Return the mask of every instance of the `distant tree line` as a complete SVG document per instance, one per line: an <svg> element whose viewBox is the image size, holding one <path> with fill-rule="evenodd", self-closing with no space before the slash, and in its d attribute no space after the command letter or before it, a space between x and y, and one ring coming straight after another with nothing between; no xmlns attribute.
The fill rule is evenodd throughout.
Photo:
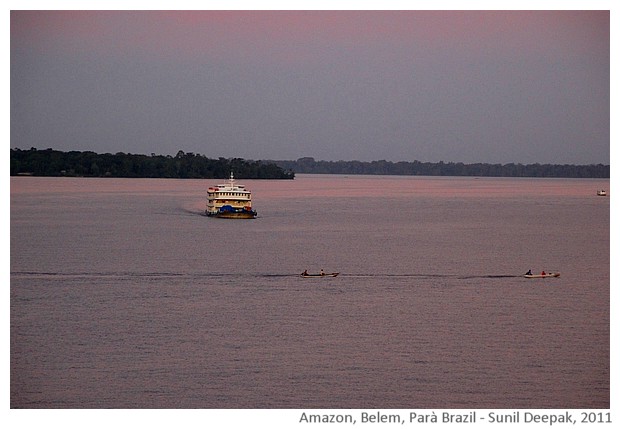
<svg viewBox="0 0 620 429"><path fill-rule="evenodd" d="M181 178L204 178L208 179L228 177L231 171L239 179L293 179L295 174L404 175L436 176L521 177L610 178L610 166L601 164L592 165L522 164L493 164L481 163L469 164L449 162L392 162L383 160L370 162L354 161L317 161L311 157L301 158L295 161L250 161L239 158L227 159L223 158L211 159L199 154L179 152L174 156L166 155L139 155L121 152L114 154L99 154L87 151L76 151L64 152L51 149L40 150L33 148L27 150L11 149L10 175L110 177Z"/></svg>
<svg viewBox="0 0 620 429"><path fill-rule="evenodd" d="M436 163L415 161L411 162L392 162L383 160L370 162L352 161L316 161L310 156L293 161L272 161L283 169L293 171L300 174L345 174L354 175L358 174L373 175L408 175L431 176L528 177L585 178L610 178L610 166L601 164L591 165L515 164L493 164L481 163L469 164L449 162L440 162Z"/></svg>
<svg viewBox="0 0 620 429"><path fill-rule="evenodd" d="M11 149L10 170L11 175L106 177L151 178L227 178L232 171L236 177L242 179L294 179L293 171L286 171L272 162L249 161L238 158L230 159L211 159L199 154L178 152L175 157L151 154L150 156L125 153L103 154L87 151L74 151L64 152L51 149L40 150L33 148L27 150Z"/></svg>

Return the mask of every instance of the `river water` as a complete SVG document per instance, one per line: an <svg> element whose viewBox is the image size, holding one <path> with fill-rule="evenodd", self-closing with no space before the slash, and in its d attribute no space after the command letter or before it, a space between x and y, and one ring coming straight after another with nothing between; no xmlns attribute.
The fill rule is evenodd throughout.
<svg viewBox="0 0 620 429"><path fill-rule="evenodd" d="M610 198L596 197L596 189L608 189L610 180L397 177L300 175L293 181L239 181L253 191L253 204L260 217L253 220L224 220L204 217L206 189L218 181L150 179L11 178L10 312L10 399L12 408L606 408L610 407ZM533 280L520 276L529 269L561 272L561 278ZM298 274L304 270L341 273L335 278L303 279Z"/></svg>

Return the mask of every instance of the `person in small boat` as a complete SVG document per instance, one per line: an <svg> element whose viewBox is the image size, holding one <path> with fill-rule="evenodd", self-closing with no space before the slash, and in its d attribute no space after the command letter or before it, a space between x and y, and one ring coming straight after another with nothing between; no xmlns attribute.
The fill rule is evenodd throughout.
<svg viewBox="0 0 620 429"><path fill-rule="evenodd" d="M308 275L307 268L302 274L302 275L307 276Z"/></svg>
<svg viewBox="0 0 620 429"><path fill-rule="evenodd" d="M320 275L322 276L326 275L325 274L324 270L322 269L321 268Z"/></svg>
<svg viewBox="0 0 620 429"><path fill-rule="evenodd" d="M543 276L547 274L545 272L544 269L541 273L542 276L543 274Z"/></svg>
<svg viewBox="0 0 620 429"><path fill-rule="evenodd" d="M529 272L526 273L526 275L532 275L532 273L531 269L527 271Z"/></svg>

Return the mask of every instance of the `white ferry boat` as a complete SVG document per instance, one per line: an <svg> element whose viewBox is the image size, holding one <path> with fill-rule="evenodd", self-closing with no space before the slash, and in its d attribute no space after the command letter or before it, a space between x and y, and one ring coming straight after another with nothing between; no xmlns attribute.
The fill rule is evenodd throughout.
<svg viewBox="0 0 620 429"><path fill-rule="evenodd" d="M251 192L242 185L235 184L235 180L232 171L228 183L208 188L206 212L207 216L222 218L253 219L257 216L257 212L251 208Z"/></svg>

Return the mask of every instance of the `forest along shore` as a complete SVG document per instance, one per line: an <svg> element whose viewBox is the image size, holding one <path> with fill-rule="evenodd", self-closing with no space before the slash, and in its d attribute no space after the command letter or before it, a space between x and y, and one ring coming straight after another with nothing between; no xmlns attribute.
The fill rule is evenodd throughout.
<svg viewBox="0 0 620 429"><path fill-rule="evenodd" d="M10 176L68 176L91 177L170 178L214 179L229 177L231 170L238 179L294 179L295 174L395 175L420 176L528 177L571 178L610 178L610 165L598 164L587 165L555 164L492 164L482 163L468 164L441 161L437 163L415 161L409 162L374 161L370 162L354 161L317 161L312 157L300 158L296 161L278 160L245 160L241 158L224 158L212 159L200 154L180 151L174 156L166 155L146 155L119 153L114 154L76 151L64 152L51 149L40 150L33 148L27 150L11 149Z"/></svg>

